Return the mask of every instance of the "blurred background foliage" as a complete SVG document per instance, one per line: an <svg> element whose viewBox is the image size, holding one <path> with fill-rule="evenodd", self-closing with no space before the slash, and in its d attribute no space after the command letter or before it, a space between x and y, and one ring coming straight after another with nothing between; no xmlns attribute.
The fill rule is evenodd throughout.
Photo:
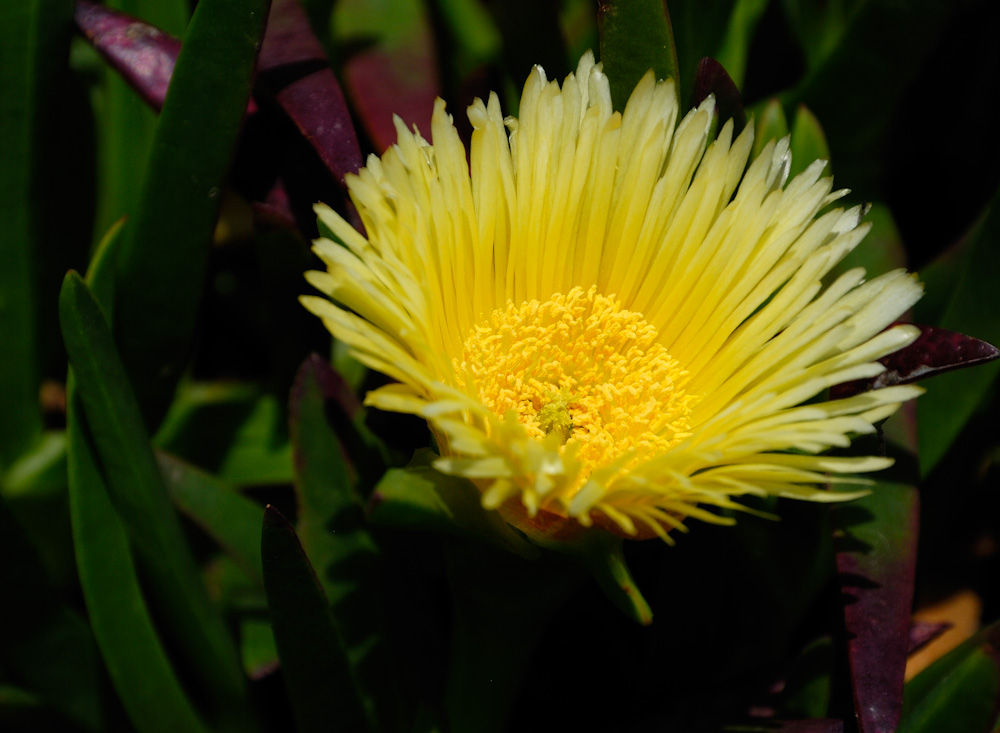
<svg viewBox="0 0 1000 733"><path fill-rule="evenodd" d="M23 0L0 8L0 580L0 728L7 730L288 730L408 731L577 730L987 731L996 728L1000 696L998 560L998 363L933 377L918 404L886 423L885 446L898 460L871 497L835 511L783 502L768 506L780 523L742 515L737 529L697 526L673 548L654 542L572 547L570 558L535 546L480 509L470 486L435 475L418 452L429 438L419 421L362 410L358 397L380 380L353 361L297 303L316 230L310 205L324 200L351 217L342 177L395 140L392 113L428 132L432 100L440 94L467 135L463 109L493 89L511 114L532 63L561 79L587 48L600 53L619 106L643 69L679 77L682 106L715 92L722 115L752 120L760 142L792 132L795 170L822 156L854 202L870 202L873 231L846 266L915 268L928 286L913 321L1000 342L1000 149L989 136L1000 101L1000 6L988 0L671 0L668 19L659 0L200 0L117 0L102 6L70 0ZM932 665L912 658L903 692L907 653L933 638Z"/></svg>

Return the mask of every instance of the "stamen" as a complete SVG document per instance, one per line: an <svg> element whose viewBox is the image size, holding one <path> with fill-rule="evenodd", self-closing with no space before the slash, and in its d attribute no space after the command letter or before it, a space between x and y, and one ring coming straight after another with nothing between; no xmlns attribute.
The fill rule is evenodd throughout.
<svg viewBox="0 0 1000 733"><path fill-rule="evenodd" d="M663 452L689 434L691 409L697 398L684 390L687 374L657 341L657 331L639 313L625 310L617 299L577 287L564 294L556 294L544 302L532 300L517 306L512 302L490 314L488 323L476 326L464 343L463 360L455 364L461 387L474 393L498 417L513 413L532 437L541 438L554 432L562 437L562 451L571 445L583 468L577 480L581 486L595 469L624 456L635 456L621 465L623 472L643 457Z"/></svg>

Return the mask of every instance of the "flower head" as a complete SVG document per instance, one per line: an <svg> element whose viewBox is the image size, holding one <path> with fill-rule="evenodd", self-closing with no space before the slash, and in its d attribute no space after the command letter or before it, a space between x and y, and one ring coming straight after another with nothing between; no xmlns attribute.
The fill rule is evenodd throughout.
<svg viewBox="0 0 1000 733"><path fill-rule="evenodd" d="M820 160L789 182L789 141L770 142L750 165L752 125L735 138L729 122L710 143L711 97L680 120L672 82L643 77L621 115L613 110L606 77L588 52L560 87L536 67L525 84L518 119L503 117L495 94L467 110L474 130L469 158L440 99L433 113L431 144L397 120L398 143L347 181L368 239L328 208L318 207L319 218L339 243L321 238L314 247L329 271L308 273L309 282L333 300L306 295L302 301L360 361L397 381L367 394L367 405L426 418L440 447L439 471L469 477L481 491L483 504L522 526L602 526L627 536L667 536L688 517L728 524L712 507L737 508L739 495L774 495L826 502L858 495L817 488L822 481L860 482L848 475L887 467L885 457L823 457L824 450L846 445L921 391L912 385L891 387L839 400L808 402L832 385L881 373L878 359L914 341L916 329L890 325L920 297L920 284L899 270L867 281L861 268L846 272L824 288L821 281L866 234L860 210L828 207L847 192L834 190Z"/></svg>

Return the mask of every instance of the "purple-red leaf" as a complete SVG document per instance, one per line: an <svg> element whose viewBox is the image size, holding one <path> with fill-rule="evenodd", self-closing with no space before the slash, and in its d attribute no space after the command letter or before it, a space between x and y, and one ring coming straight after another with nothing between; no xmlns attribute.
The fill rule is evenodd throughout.
<svg viewBox="0 0 1000 733"><path fill-rule="evenodd" d="M901 384L906 384L931 376L956 369L973 366L994 360L1000 356L1000 350L985 341L944 329L917 325L921 332L918 338L910 345L879 360L886 367L886 371L874 378L849 382L833 387L830 396L835 399L845 398L861 392Z"/></svg>
<svg viewBox="0 0 1000 733"><path fill-rule="evenodd" d="M952 628L952 623L945 622L913 621L910 626L909 639L908 655L912 655L939 637L946 631Z"/></svg>
<svg viewBox="0 0 1000 733"><path fill-rule="evenodd" d="M362 157L356 134L342 91L330 67L322 45L312 32L308 19L298 0L273 0L258 64L258 81L269 88L304 137L312 146L335 179L342 184L345 174L357 171L362 166Z"/></svg>
<svg viewBox="0 0 1000 733"><path fill-rule="evenodd" d="M733 119L737 133L746 125L746 116L739 90L722 65L713 58L705 57L699 62L695 73L692 106L696 107L711 94L715 96L717 113L721 125L728 119Z"/></svg>
<svg viewBox="0 0 1000 733"><path fill-rule="evenodd" d="M916 557L919 507L917 491L909 485L878 482L871 495L834 510L837 545L836 560L845 604L844 613L848 654L856 716L860 733L890 733L896 729L902 708L905 666L910 642L910 620Z"/></svg>
<svg viewBox="0 0 1000 733"><path fill-rule="evenodd" d="M375 46L362 51L345 62L344 78L354 106L368 135L380 153L397 141L392 115L398 115L408 127L416 126L425 137L430 138L430 122L435 98L441 95L437 80L439 76L430 28L422 27L407 37L405 43L391 46Z"/></svg>
<svg viewBox="0 0 1000 733"><path fill-rule="evenodd" d="M155 27L125 14L85 0L78 0L75 12L75 22L82 33L94 47L122 76L147 104L157 111L161 109L166 95L172 73L181 47L180 41Z"/></svg>

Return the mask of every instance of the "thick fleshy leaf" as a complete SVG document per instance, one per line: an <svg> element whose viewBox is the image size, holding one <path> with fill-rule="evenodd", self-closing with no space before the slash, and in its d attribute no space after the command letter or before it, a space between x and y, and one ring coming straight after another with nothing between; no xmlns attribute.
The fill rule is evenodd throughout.
<svg viewBox="0 0 1000 733"><path fill-rule="evenodd" d="M873 389L914 382L921 379L957 369L974 366L992 361L1000 357L1000 351L994 346L979 339L943 329L927 326L918 326L921 332L918 338L910 345L879 360L886 367L886 371L874 378L838 385L832 392L837 398Z"/></svg>
<svg viewBox="0 0 1000 733"><path fill-rule="evenodd" d="M841 180L848 183L862 197L875 197L886 166L878 164L872 153L882 148L893 133L894 114L902 97L933 54L938 40L950 26L949 17L958 8L951 3L925 2L903 6L891 0L866 0L847 3L816 3L809 0L786 0L787 16L806 57L807 73L795 89L783 98L788 109L802 102L822 121Z"/></svg>
<svg viewBox="0 0 1000 733"><path fill-rule="evenodd" d="M778 712L781 718L822 718L830 713L830 704L836 661L836 655L833 643L829 636L824 636L809 644L794 661L784 677L779 697Z"/></svg>
<svg viewBox="0 0 1000 733"><path fill-rule="evenodd" d="M263 579L259 554L259 538L260 506L222 484L212 476L169 454L160 452L156 457L172 501L177 508L206 532L253 580L262 585Z"/></svg>
<svg viewBox="0 0 1000 733"><path fill-rule="evenodd" d="M77 27L96 49L150 107L159 112L162 107L181 46L180 40L147 23L107 7L84 0L77 0L74 18Z"/></svg>
<svg viewBox="0 0 1000 733"><path fill-rule="evenodd" d="M275 508L268 506L264 513L261 541L261 553L265 586L273 631L298 730L306 733L331 730L331 725L346 731L372 730L353 682L345 648L335 629L328 601L291 525Z"/></svg>
<svg viewBox="0 0 1000 733"><path fill-rule="evenodd" d="M431 466L437 456L429 451L418 451L407 468L388 470L375 488L367 508L368 519L375 524L400 529L416 529L472 539L530 558L538 557L538 550L511 530L497 512L483 509L478 489L467 479L442 474Z"/></svg>
<svg viewBox="0 0 1000 733"><path fill-rule="evenodd" d="M73 544L68 507L66 449L66 431L45 432L34 449L22 455L0 478L0 493L26 533L31 538L43 565L53 585L62 589L74 587L77 583Z"/></svg>
<svg viewBox="0 0 1000 733"><path fill-rule="evenodd" d="M197 732L206 730L178 681L157 635L143 597L125 529L111 502L90 432L86 424L82 405L70 378L67 422L70 502L80 582L87 608L89 621L112 683L131 722L139 733L174 733L180 730Z"/></svg>
<svg viewBox="0 0 1000 733"><path fill-rule="evenodd" d="M361 499L356 492L354 477L371 473L361 466L360 472L345 461L351 443L358 445L357 437L342 444L338 434L353 433L350 413L357 401L344 381L320 358L313 354L301 366L291 393L290 431L294 451L298 505L298 536L330 603L338 636L343 641L356 687L370 719L376 721L379 729L398 729L403 725L394 669L385 640L380 549L366 525ZM366 461L364 453L349 451L360 464Z"/></svg>
<svg viewBox="0 0 1000 733"><path fill-rule="evenodd" d="M938 322L940 327L969 334L994 344L1000 344L1000 304L995 276L1000 270L1000 193L999 189L965 244L948 303ZM926 476L947 452L971 417L981 406L1000 373L1000 361L959 374L948 374L934 380L926 395L921 397L919 406L920 416L919 431L921 472ZM981 355L985 350L980 346L977 350Z"/></svg>
<svg viewBox="0 0 1000 733"><path fill-rule="evenodd" d="M258 81L270 90L337 181L342 184L346 173L355 173L362 164L362 158L352 121L339 85L328 63L324 49L313 33L306 15L298 0L273 0L258 63Z"/></svg>
<svg viewBox="0 0 1000 733"><path fill-rule="evenodd" d="M742 89L739 58L746 49L742 48L753 33L752 25L738 26L737 10L740 5L752 6L756 0L725 0L717 2L677 2L669 3L671 27L676 47L680 80L680 99L685 110L692 97L693 81L698 62L705 57L717 58L731 73Z"/></svg>
<svg viewBox="0 0 1000 733"><path fill-rule="evenodd" d="M736 0L732 6L724 36L717 50L712 55L726 70L737 88L743 88L752 39L758 24L771 0Z"/></svg>
<svg viewBox="0 0 1000 733"><path fill-rule="evenodd" d="M250 93L254 67L270 0L202 0L195 9L159 120L137 214L128 224L117 265L114 329L124 363L148 427L157 425L163 416L188 355L220 194Z"/></svg>
<svg viewBox="0 0 1000 733"><path fill-rule="evenodd" d="M87 730L96 731L103 729L99 690L99 662L90 629L80 616L65 606L49 582L37 553L5 502L0 498L0 555L5 559L0 564L0 586L6 589L4 602L0 604L0 626L11 631L0 646L0 662L44 701Z"/></svg>
<svg viewBox="0 0 1000 733"><path fill-rule="evenodd" d="M0 467L8 464L35 442L42 433L41 411L37 400L40 380L37 289L41 252L41 231L46 208L41 192L45 175L45 135L55 114L56 82L66 68L72 3L68 0L27 0L4 3L0 12L0 190L0 221L4 222L0 246L0 331L4 336L4 353L0 368Z"/></svg>
<svg viewBox="0 0 1000 733"><path fill-rule="evenodd" d="M952 628L952 624L948 622L913 621L910 626L909 639L908 654L912 654L919 650L939 637L945 632Z"/></svg>
<svg viewBox="0 0 1000 733"><path fill-rule="evenodd" d="M734 136L746 125L746 116L742 103L739 90L723 66L714 59L706 57L699 62L695 74L692 106L697 107L708 95L714 95L716 100L716 110L719 127L731 118L735 126Z"/></svg>
<svg viewBox="0 0 1000 733"><path fill-rule="evenodd" d="M258 386L245 383L185 383L179 389L177 397L155 438L157 446L182 458L230 485L241 486L291 483L293 475L290 443L288 439L285 409L273 395L263 394Z"/></svg>
<svg viewBox="0 0 1000 733"><path fill-rule="evenodd" d="M240 625L241 656L247 676L252 680L261 680L281 667L271 625L266 621L253 618L245 618Z"/></svg>
<svg viewBox="0 0 1000 733"><path fill-rule="evenodd" d="M796 110L791 130L791 141L790 150L792 157L789 176L794 177L803 171L816 160L830 161L830 150L822 126L814 114L805 105L799 105ZM829 164L824 175L831 175Z"/></svg>
<svg viewBox="0 0 1000 733"><path fill-rule="evenodd" d="M930 733L953 730L965 733L986 733L997 730L1000 720L1000 624L994 623L965 643L937 661L914 678L906 686L902 719L898 729L898 733Z"/></svg>
<svg viewBox="0 0 1000 733"><path fill-rule="evenodd" d="M397 114L408 127L416 126L425 137L430 137L430 122L434 101L440 94L438 65L431 26L424 5L416 0L389 0L384 3L339 3L332 20L340 47L358 49L343 60L342 71L347 93L366 133L379 153L397 141L392 117Z"/></svg>
<svg viewBox="0 0 1000 733"><path fill-rule="evenodd" d="M753 145L752 157L756 158L769 141L778 140L789 134L789 127L783 107L778 99L772 99L758 109L755 118L755 133Z"/></svg>
<svg viewBox="0 0 1000 733"><path fill-rule="evenodd" d="M604 0L598 4L598 21L600 37L600 59L609 81L614 109L621 111L637 83L648 70L652 69L658 79L672 78L678 80L678 62L669 15L664 0Z"/></svg>
<svg viewBox="0 0 1000 733"><path fill-rule="evenodd" d="M450 730L494 733L509 730L507 717L539 638L554 615L585 579L584 574L551 553L534 562L481 544L455 542L447 547L447 571L452 593L452 639L450 664L444 702Z"/></svg>
<svg viewBox="0 0 1000 733"><path fill-rule="evenodd" d="M62 332L76 380L76 393L83 408L111 500L125 525L149 578L149 589L164 612L165 621L179 647L199 677L201 683L217 702L219 715L245 716L245 691L237 651L222 620L208 598L198 570L170 502L139 413L102 312L83 280L73 271L65 279L59 302Z"/></svg>
<svg viewBox="0 0 1000 733"><path fill-rule="evenodd" d="M871 495L834 509L837 544L837 564L844 601L844 615L848 641L848 657L856 716L861 733L887 733L895 730L902 709L904 672L908 653L910 619L916 558L919 506L917 491L912 486L879 481Z"/></svg>
<svg viewBox="0 0 1000 733"><path fill-rule="evenodd" d="M439 0L434 5L449 33L449 39L457 46L454 56L456 69L449 69L448 73L461 77L467 75L484 64L494 61L501 50L516 54L514 46L528 48L534 45L507 35L505 24L508 12L519 19L518 30L521 34L533 36L538 32L537 25L548 25L545 21L539 22L534 15L547 16L549 9L545 4L531 3L532 23L523 23L524 15L517 16L518 6L529 0L515 0L504 3L485 3L478 0ZM547 54L549 50L534 46L540 53ZM530 63L543 63L547 59L537 58ZM494 18L490 18L490 11L494 11ZM515 78L525 78L515 74Z"/></svg>

